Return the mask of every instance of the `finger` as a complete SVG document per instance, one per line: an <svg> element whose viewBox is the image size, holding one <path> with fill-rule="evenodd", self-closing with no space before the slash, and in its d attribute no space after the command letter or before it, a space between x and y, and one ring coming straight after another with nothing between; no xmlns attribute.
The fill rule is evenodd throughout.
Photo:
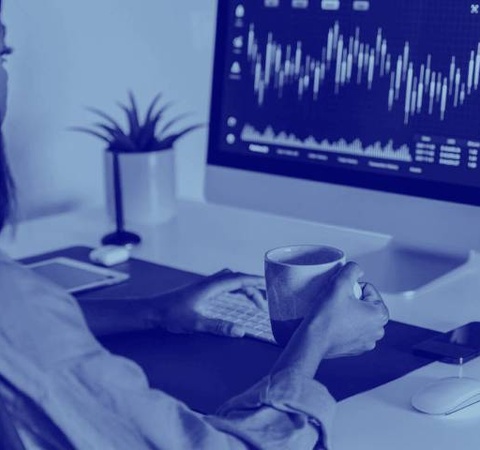
<svg viewBox="0 0 480 450"><path fill-rule="evenodd" d="M358 282L358 280L364 276L364 272L362 268L355 262L353 261L348 261L343 268L343 272L347 274L350 278L356 282Z"/></svg>
<svg viewBox="0 0 480 450"><path fill-rule="evenodd" d="M364 283L363 291L364 295L362 299L364 301L372 304L379 308L381 311L383 323L384 326L388 322L390 318L390 314L388 308L383 300L381 295L375 286L369 283Z"/></svg>
<svg viewBox="0 0 480 450"><path fill-rule="evenodd" d="M234 272L230 269L228 268L224 268L216 272L209 276L209 278L217 277L226 274L232 273Z"/></svg>
<svg viewBox="0 0 480 450"><path fill-rule="evenodd" d="M382 326L384 326L389 322L390 318L390 314L388 308L385 303L381 300L376 300L378 301L369 301L365 302L365 307L373 308L372 309L372 310L377 316Z"/></svg>
<svg viewBox="0 0 480 450"><path fill-rule="evenodd" d="M363 289L363 300L373 302L378 301L382 301L382 297L378 290L377 290L375 286L369 283L362 283L364 284Z"/></svg>
<svg viewBox="0 0 480 450"><path fill-rule="evenodd" d="M268 304L264 295L259 289L251 287L248 287L244 289L244 291L249 300L257 307L264 311L268 311Z"/></svg>
<svg viewBox="0 0 480 450"><path fill-rule="evenodd" d="M204 332L222 336L232 337L239 338L244 337L245 333L245 329L241 326L234 323L218 319L203 318L197 322L196 331Z"/></svg>
<svg viewBox="0 0 480 450"><path fill-rule="evenodd" d="M337 287L345 287L352 290L351 292L353 293L353 287L364 274L363 270L356 263L352 262L348 262L346 265L341 268L336 276Z"/></svg>
<svg viewBox="0 0 480 450"><path fill-rule="evenodd" d="M363 349L356 349L348 352L343 353L327 354L326 357L328 359L336 359L340 358L358 356L363 354L367 350Z"/></svg>
<svg viewBox="0 0 480 450"><path fill-rule="evenodd" d="M204 277L198 281L188 286L187 289L196 289L194 290L209 288L211 284L225 276L229 274L233 274L232 270L228 268L224 268L208 276Z"/></svg>
<svg viewBox="0 0 480 450"><path fill-rule="evenodd" d="M381 328L378 333L376 337L375 336L376 341L379 341L383 339L385 335L385 329L383 328Z"/></svg>
<svg viewBox="0 0 480 450"><path fill-rule="evenodd" d="M209 294L212 295L218 295L225 292L230 292L238 290L244 290L248 288L256 288L258 289L265 288L265 281L264 277L252 275L248 275L239 273L221 273L223 274L216 275L205 280L205 284Z"/></svg>
<svg viewBox="0 0 480 450"><path fill-rule="evenodd" d="M364 274L363 270L361 269L359 265L354 262L349 261L339 270L337 277L340 278L351 280L353 282L357 282Z"/></svg>
<svg viewBox="0 0 480 450"><path fill-rule="evenodd" d="M382 301L380 305L379 305L382 310L383 322L384 327L389 321L390 319L390 313L388 308L384 302Z"/></svg>

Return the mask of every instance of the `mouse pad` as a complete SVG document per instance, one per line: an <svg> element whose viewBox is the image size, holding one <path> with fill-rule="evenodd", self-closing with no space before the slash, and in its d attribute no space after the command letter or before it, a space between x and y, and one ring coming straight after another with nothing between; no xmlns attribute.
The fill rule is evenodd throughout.
<svg viewBox="0 0 480 450"><path fill-rule="evenodd" d="M158 331L128 333L101 338L102 344L112 352L132 359L143 368L152 387L162 390L183 401L192 408L205 413L212 413L225 401L245 390L268 373L281 351L277 346L247 338L233 339L207 335L176 335ZM369 390L399 378L431 362L432 360L413 355L410 348L415 344L440 333L394 321L390 321L386 328L386 334L375 350L359 356L323 361L316 376L318 380L325 384L336 399L341 400ZM94 298L103 298L113 301L117 298L138 298L151 297L201 279L199 275L135 259L114 268L129 273L131 278L128 282L78 295L79 302ZM52 256L65 256L84 261L88 260L89 247L73 247L26 260L32 262Z"/></svg>

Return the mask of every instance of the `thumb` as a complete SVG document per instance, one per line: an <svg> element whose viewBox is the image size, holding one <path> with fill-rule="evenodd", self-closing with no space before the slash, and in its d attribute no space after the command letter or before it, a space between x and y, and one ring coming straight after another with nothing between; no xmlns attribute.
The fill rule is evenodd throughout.
<svg viewBox="0 0 480 450"><path fill-rule="evenodd" d="M362 297L361 286L354 287L358 285L358 281L364 274L363 270L354 262L349 262L341 268L337 274L334 279L334 285L337 291L343 292L348 294L348 296L352 293L356 294L356 297Z"/></svg>
<svg viewBox="0 0 480 450"><path fill-rule="evenodd" d="M220 319L202 318L196 327L197 331L209 333L222 336L242 338L245 334L245 329L240 325L234 323Z"/></svg>

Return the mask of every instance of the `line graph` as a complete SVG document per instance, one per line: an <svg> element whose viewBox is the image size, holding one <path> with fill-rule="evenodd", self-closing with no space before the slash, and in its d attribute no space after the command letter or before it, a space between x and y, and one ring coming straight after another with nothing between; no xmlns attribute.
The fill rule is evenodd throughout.
<svg viewBox="0 0 480 450"><path fill-rule="evenodd" d="M395 108L403 108L404 124L408 124L415 115L427 114L444 121L450 110L461 107L469 97L479 92L480 84L480 42L474 43L466 55L451 55L449 68L439 69L436 65L434 56L430 54L421 62L413 61L410 41L405 41L402 51L395 54L390 49L387 37L382 28L377 28L376 39L368 42L362 38L361 30L358 26L353 33L343 33L337 21L328 30L325 44L320 44L315 56L305 50L302 41L285 45L276 40L274 33L269 32L266 41L261 45L253 22L249 26L247 44L247 57L250 65L255 97L259 107L264 105L267 94L271 91L276 93L277 98L281 99L287 89L293 89L300 101L307 96L317 101L322 90L332 87L337 95L348 85L358 85L372 92L376 87L375 83L380 79L387 80L384 94L386 110L391 111Z"/></svg>

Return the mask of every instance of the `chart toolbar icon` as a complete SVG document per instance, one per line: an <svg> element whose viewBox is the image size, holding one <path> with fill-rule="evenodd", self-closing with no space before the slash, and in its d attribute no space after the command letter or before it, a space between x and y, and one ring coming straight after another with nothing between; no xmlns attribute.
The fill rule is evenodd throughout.
<svg viewBox="0 0 480 450"><path fill-rule="evenodd" d="M243 41L243 36L237 36L233 41L233 46L238 49L241 49L243 47L244 39Z"/></svg>
<svg viewBox="0 0 480 450"><path fill-rule="evenodd" d="M264 6L266 7L273 8L279 7L280 0L264 0Z"/></svg>
<svg viewBox="0 0 480 450"><path fill-rule="evenodd" d="M368 11L370 8L370 1L366 0L357 0L353 2L353 9L356 11Z"/></svg>
<svg viewBox="0 0 480 450"><path fill-rule="evenodd" d="M292 7L295 8L300 9L304 9L308 8L309 4L309 0L292 0Z"/></svg>
<svg viewBox="0 0 480 450"><path fill-rule="evenodd" d="M240 74L241 72L241 67L239 63L240 62L234 62L231 67L231 73L234 74Z"/></svg>
<svg viewBox="0 0 480 450"><path fill-rule="evenodd" d="M322 0L321 4L321 8L324 10L330 11L339 10L340 8L340 1L338 0Z"/></svg>
<svg viewBox="0 0 480 450"><path fill-rule="evenodd" d="M230 127L235 127L237 125L238 121L236 117L232 116L230 116L227 121L227 125Z"/></svg>
<svg viewBox="0 0 480 450"><path fill-rule="evenodd" d="M235 14L237 18L243 18L245 15L245 9L243 5L238 5L235 11Z"/></svg>

